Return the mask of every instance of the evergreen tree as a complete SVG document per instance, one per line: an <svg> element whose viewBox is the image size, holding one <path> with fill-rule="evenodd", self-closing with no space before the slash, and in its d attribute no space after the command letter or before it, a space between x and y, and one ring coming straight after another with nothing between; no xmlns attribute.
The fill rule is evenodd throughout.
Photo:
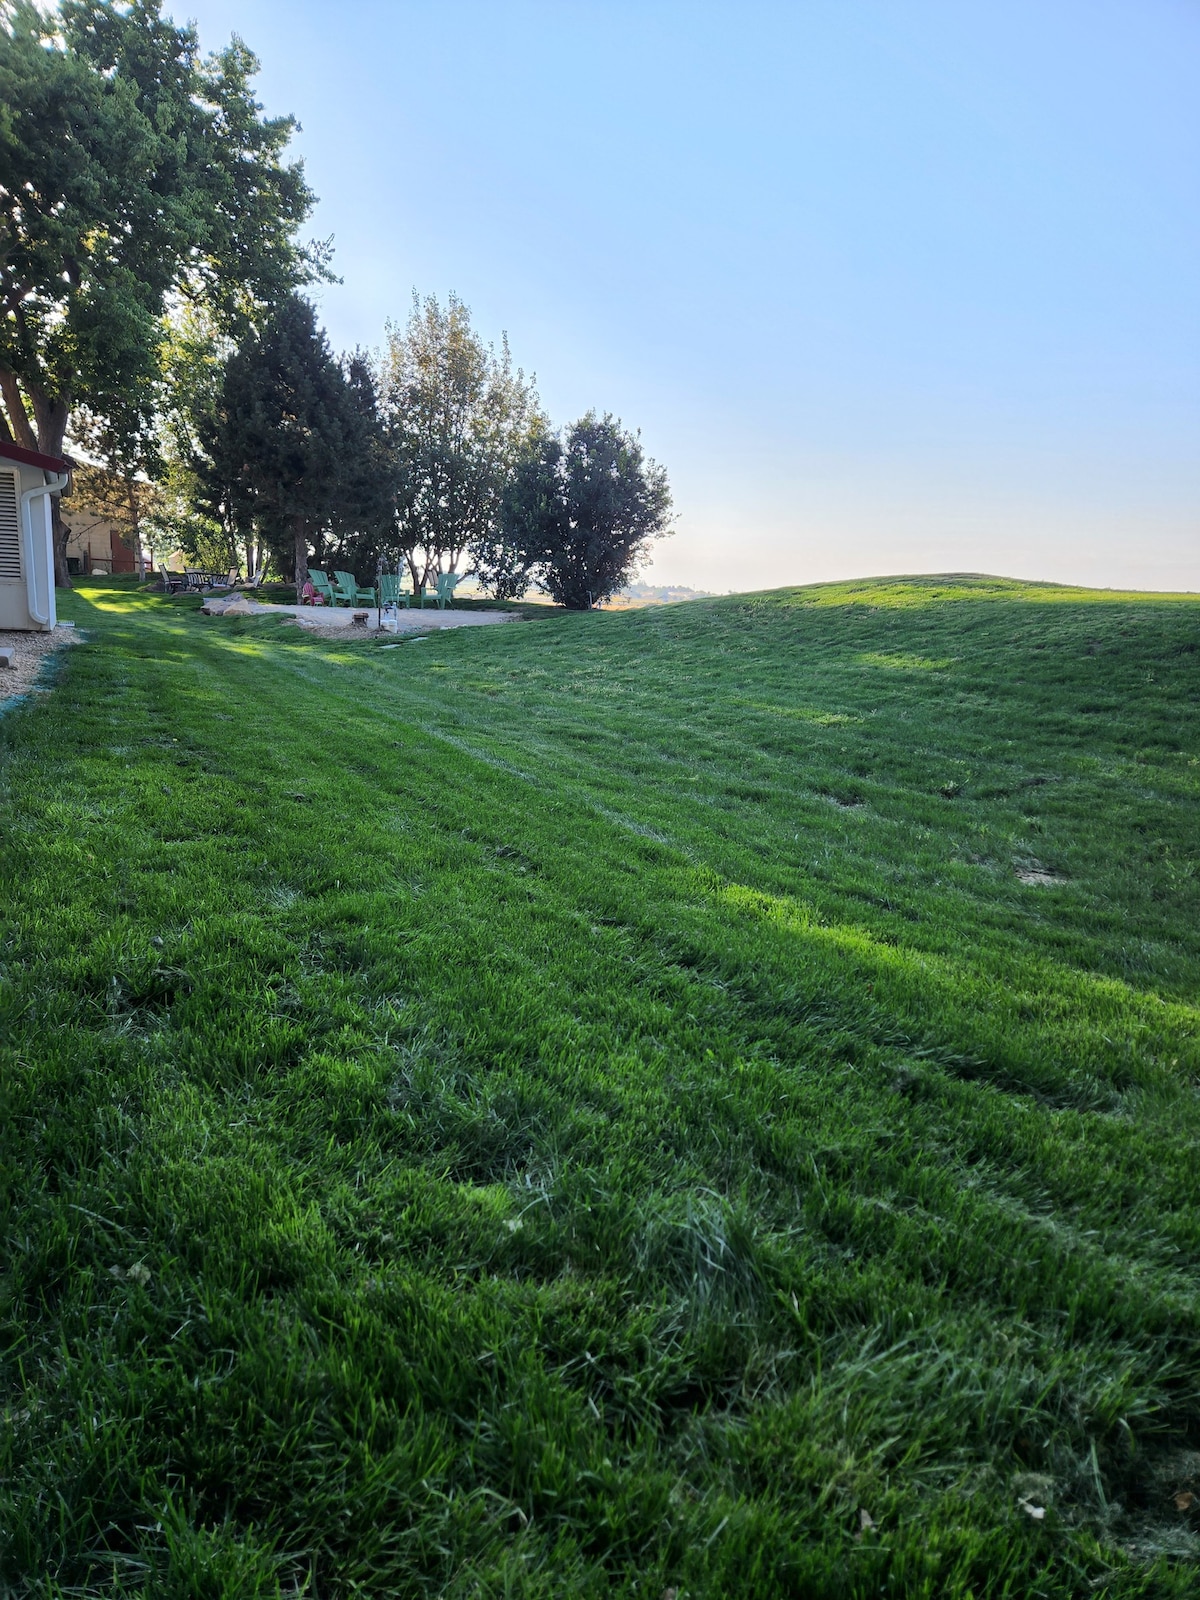
<svg viewBox="0 0 1200 1600"><path fill-rule="evenodd" d="M361 580L372 580L380 558L395 557L396 461L381 416L379 396L370 358L360 350L342 362L344 378L344 453L341 493L323 540L338 566L354 571Z"/></svg>
<svg viewBox="0 0 1200 1600"><path fill-rule="evenodd" d="M298 590L307 578L310 546L345 533L370 496L369 475L377 460L366 455L378 428L360 380L352 381L332 354L309 301L294 294L227 361L219 399L211 416L201 421L198 431L204 454L195 464L205 510L215 517L240 523L243 538L247 519L271 549L281 572L293 567Z"/></svg>

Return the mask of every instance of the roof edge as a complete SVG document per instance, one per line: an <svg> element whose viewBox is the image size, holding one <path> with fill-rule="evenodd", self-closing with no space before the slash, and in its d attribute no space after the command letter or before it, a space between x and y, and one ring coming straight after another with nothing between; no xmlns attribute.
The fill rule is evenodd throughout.
<svg viewBox="0 0 1200 1600"><path fill-rule="evenodd" d="M22 464L41 468L46 471L58 474L70 471L73 464L69 459L43 454L0 439L0 458L15 461Z"/></svg>

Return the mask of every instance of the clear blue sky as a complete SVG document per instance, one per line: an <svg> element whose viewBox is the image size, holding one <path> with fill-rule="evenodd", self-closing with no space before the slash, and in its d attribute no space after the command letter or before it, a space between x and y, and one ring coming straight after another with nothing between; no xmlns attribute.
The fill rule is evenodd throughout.
<svg viewBox="0 0 1200 1600"><path fill-rule="evenodd" d="M720 591L866 574L967 570L1086 583L1200 590L1200 4L1195 0L794 0L788 4L652 0L557 0L534 3L391 0L188 0L207 48L238 32L262 59L261 98L303 122L298 147L320 200L312 232L333 237L342 285L321 291L321 309L335 347L379 344L386 318L405 318L413 291L460 294L488 338L505 331L557 422L596 406L619 414L668 468L679 512L676 536L659 547L653 577Z"/></svg>

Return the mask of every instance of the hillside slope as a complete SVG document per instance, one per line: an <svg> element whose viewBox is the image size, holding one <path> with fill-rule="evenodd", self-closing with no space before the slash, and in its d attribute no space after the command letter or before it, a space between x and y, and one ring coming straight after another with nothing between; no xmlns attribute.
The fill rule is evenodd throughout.
<svg viewBox="0 0 1200 1600"><path fill-rule="evenodd" d="M68 601L89 638L64 656L57 689L0 720L0 1164L3 1222L0 1580L37 1594L560 1596L1190 1596L1200 1552L1200 882L1200 602L961 578L825 586L615 614L561 615L386 646L306 638L278 622L230 623L102 581Z"/></svg>

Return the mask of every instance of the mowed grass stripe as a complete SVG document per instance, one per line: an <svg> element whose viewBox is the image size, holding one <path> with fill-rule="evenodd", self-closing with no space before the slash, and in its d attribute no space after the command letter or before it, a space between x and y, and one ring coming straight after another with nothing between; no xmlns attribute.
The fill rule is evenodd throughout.
<svg viewBox="0 0 1200 1600"><path fill-rule="evenodd" d="M111 586L78 602L96 641L67 660L55 698L6 720L5 1094L7 1361L5 1568L53 1593L104 1582L107 1592L313 1592L818 1594L1189 1593L1195 1550L1185 1498L1196 1417L1195 606L991 585L906 583L854 593L829 589L445 635L389 652L216 623ZM1085 711L1099 659L1120 717ZM1034 859L1066 876L1042 889L1020 884L1013 866Z"/></svg>

